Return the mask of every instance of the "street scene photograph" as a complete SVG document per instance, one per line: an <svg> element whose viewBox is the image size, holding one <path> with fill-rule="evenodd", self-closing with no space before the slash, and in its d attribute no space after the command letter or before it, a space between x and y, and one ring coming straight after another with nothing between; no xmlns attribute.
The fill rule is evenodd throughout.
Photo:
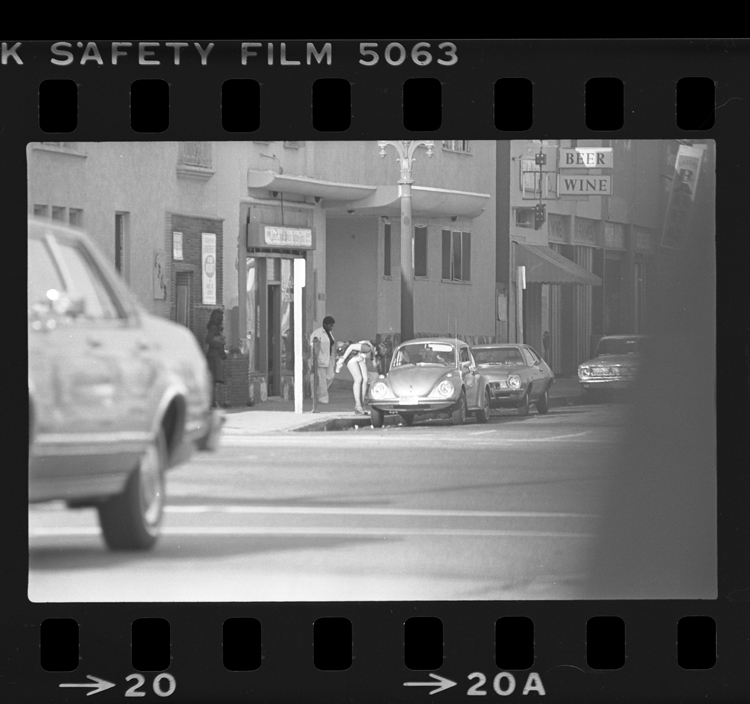
<svg viewBox="0 0 750 704"><path fill-rule="evenodd" d="M690 139L434 140L348 141L41 142L27 144L29 446L28 597L31 602L226 602L709 599L717 598L716 293L716 142Z"/></svg>

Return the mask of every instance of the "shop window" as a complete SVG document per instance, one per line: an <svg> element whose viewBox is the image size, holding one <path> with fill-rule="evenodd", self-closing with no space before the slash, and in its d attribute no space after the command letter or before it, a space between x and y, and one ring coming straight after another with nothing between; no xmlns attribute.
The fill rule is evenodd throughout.
<svg viewBox="0 0 750 704"><path fill-rule="evenodd" d="M414 277L427 277L428 273L427 266L427 227L415 227L414 238Z"/></svg>
<svg viewBox="0 0 750 704"><path fill-rule="evenodd" d="M442 235L442 280L447 281L470 282L471 257L471 233L443 230Z"/></svg>

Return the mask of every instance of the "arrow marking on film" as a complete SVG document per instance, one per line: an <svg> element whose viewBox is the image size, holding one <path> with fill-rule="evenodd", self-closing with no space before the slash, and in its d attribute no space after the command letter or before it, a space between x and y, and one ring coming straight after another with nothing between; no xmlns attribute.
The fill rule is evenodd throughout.
<svg viewBox="0 0 750 704"><path fill-rule="evenodd" d="M115 686L115 684L91 675L87 675L88 678L94 682L92 683L70 683L60 684L59 687L81 687L85 688L94 687L91 691L87 692L87 696L90 696L106 690Z"/></svg>
<svg viewBox="0 0 750 704"><path fill-rule="evenodd" d="M437 685L437 688L428 693L431 695L440 692L456 685L457 683L448 679L432 673L430 673L430 677L434 678L435 681L429 682L407 682L402 684L405 686L428 686L433 687Z"/></svg>

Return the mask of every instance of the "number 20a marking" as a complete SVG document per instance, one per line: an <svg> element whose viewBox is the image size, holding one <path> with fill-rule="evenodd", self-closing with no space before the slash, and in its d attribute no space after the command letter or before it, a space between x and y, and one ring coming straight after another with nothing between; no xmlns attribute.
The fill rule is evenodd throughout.
<svg viewBox="0 0 750 704"><path fill-rule="evenodd" d="M161 673L155 677L152 686L154 693L160 697L167 697L174 693L176 686L176 681L174 677L167 673ZM136 673L124 678L128 681L135 680L135 684L130 687L125 693L124 697L145 697L147 693L139 690L144 685L146 681L144 676ZM161 682L165 682L164 686Z"/></svg>
<svg viewBox="0 0 750 704"><path fill-rule="evenodd" d="M507 696L513 693L516 688L516 680L512 673L505 672L500 672L493 678L493 688L496 693L501 696ZM525 695L532 691L544 696L546 693L539 674L535 672L530 672L527 678L522 694ZM487 680L486 676L480 672L474 672L469 675L467 679L472 680L478 680L467 691L467 696L486 696L488 692L480 688L486 684Z"/></svg>

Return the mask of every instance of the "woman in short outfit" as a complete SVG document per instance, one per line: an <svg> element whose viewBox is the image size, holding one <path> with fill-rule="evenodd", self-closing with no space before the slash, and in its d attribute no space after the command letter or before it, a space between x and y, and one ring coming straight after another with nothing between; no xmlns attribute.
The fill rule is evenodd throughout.
<svg viewBox="0 0 750 704"><path fill-rule="evenodd" d="M353 379L353 393L355 404L355 413L363 415L367 414L364 408L367 390L368 375L367 362L373 358L373 344L368 341L359 341L361 342L350 343L343 354L338 360L336 366L336 373L340 372L345 363Z"/></svg>

